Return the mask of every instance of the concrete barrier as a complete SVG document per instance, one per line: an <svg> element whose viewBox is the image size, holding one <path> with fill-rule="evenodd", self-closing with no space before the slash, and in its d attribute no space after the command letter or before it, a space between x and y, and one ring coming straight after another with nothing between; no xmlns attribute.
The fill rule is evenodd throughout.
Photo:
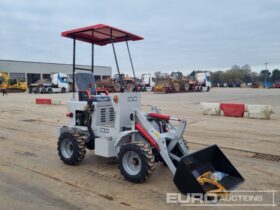
<svg viewBox="0 0 280 210"><path fill-rule="evenodd" d="M61 100L52 100L52 104L55 105L61 105L62 104Z"/></svg>
<svg viewBox="0 0 280 210"><path fill-rule="evenodd" d="M206 115L214 115L218 116L221 115L233 117L242 117L260 119L270 119L272 113L273 114L274 113L271 106L269 105L249 105L243 104L223 103L217 103L201 102L200 104L203 110L203 114Z"/></svg>
<svg viewBox="0 0 280 210"><path fill-rule="evenodd" d="M269 105L246 105L246 112L248 113L248 117L250 118L265 119L270 119L270 117L273 112L272 107Z"/></svg>
<svg viewBox="0 0 280 210"><path fill-rule="evenodd" d="M200 104L203 110L203 114L206 115L215 115L217 116L221 114L220 103L215 103L201 102Z"/></svg>
<svg viewBox="0 0 280 210"><path fill-rule="evenodd" d="M39 104L52 105L58 105L62 104L61 100L55 100L44 98L36 98L35 100L35 104Z"/></svg>
<svg viewBox="0 0 280 210"><path fill-rule="evenodd" d="M224 114L224 116L237 117L242 117L244 116L245 108L245 104L240 104L226 103L222 103L221 102L220 107Z"/></svg>
<svg viewBox="0 0 280 210"><path fill-rule="evenodd" d="M52 100L50 99L40 98L36 98L35 101L36 104L49 104L47 105L52 104Z"/></svg>

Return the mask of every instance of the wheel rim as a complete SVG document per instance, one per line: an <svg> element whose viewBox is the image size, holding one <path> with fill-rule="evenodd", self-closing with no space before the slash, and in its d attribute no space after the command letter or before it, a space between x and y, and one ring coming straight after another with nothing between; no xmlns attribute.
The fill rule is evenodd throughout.
<svg viewBox="0 0 280 210"><path fill-rule="evenodd" d="M132 91L134 87L133 88L133 84L129 84L131 83L127 84L127 89L128 91Z"/></svg>
<svg viewBox="0 0 280 210"><path fill-rule="evenodd" d="M177 93L180 89L180 87L179 83L175 82L174 84L173 82L173 87Z"/></svg>
<svg viewBox="0 0 280 210"><path fill-rule="evenodd" d="M188 91L189 89L189 85L186 83L184 87L185 87L185 91Z"/></svg>
<svg viewBox="0 0 280 210"><path fill-rule="evenodd" d="M141 170L142 165L141 160L139 156L136 152L132 151L130 151L125 153L122 160L123 166L126 172L130 175L134 175L138 174Z"/></svg>
<svg viewBox="0 0 280 210"><path fill-rule="evenodd" d="M114 86L114 88L116 92L120 92L121 89L121 85L119 83L115 83Z"/></svg>
<svg viewBox="0 0 280 210"><path fill-rule="evenodd" d="M61 149L62 155L66 158L71 158L71 157L73 154L73 144L71 140L67 138L65 140L64 138L61 144Z"/></svg>

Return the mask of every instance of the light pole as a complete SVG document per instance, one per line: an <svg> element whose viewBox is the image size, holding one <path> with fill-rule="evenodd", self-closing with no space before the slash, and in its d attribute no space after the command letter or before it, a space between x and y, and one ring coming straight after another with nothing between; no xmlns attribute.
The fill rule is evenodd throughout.
<svg viewBox="0 0 280 210"><path fill-rule="evenodd" d="M268 73L268 67L267 69L268 62L265 62L266 69L265 76L265 81L264 85L266 88L266 77Z"/></svg>

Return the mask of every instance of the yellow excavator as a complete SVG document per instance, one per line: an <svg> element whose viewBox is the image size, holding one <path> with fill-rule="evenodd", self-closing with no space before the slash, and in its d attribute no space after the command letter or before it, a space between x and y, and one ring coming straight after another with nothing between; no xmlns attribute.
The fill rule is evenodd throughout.
<svg viewBox="0 0 280 210"><path fill-rule="evenodd" d="M5 87L8 91L9 92L25 92L27 89L27 82L25 80L17 79L11 79L8 74L7 72L0 72L0 90L4 89Z"/></svg>

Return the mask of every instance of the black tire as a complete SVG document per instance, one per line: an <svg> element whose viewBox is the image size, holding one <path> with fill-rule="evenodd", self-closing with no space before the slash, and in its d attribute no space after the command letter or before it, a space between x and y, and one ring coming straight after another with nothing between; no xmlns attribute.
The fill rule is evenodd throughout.
<svg viewBox="0 0 280 210"><path fill-rule="evenodd" d="M46 92L46 88L42 87L40 90L41 95L42 94L45 94Z"/></svg>
<svg viewBox="0 0 280 210"><path fill-rule="evenodd" d="M172 87L175 92L179 92L180 90L180 86L179 82L173 82L172 85Z"/></svg>
<svg viewBox="0 0 280 210"><path fill-rule="evenodd" d="M127 83L126 88L127 91L132 92L133 92L133 91L135 87L135 85L131 83Z"/></svg>
<svg viewBox="0 0 280 210"><path fill-rule="evenodd" d="M61 93L66 93L66 88L64 87L61 88Z"/></svg>
<svg viewBox="0 0 280 210"><path fill-rule="evenodd" d="M80 163L84 158L86 153L86 148L85 141L82 137L78 132L70 131L69 132L65 132L61 134L58 140L57 146L58 154L60 158L65 164L70 165L76 165ZM72 148L71 146L72 153L67 156L63 151L63 147L65 147L65 141L71 143Z"/></svg>
<svg viewBox="0 0 280 210"><path fill-rule="evenodd" d="M118 82L113 84L113 88L114 92L121 92L121 90L122 88L120 83Z"/></svg>
<svg viewBox="0 0 280 210"><path fill-rule="evenodd" d="M32 93L37 94L38 92L38 88L34 87L32 89Z"/></svg>
<svg viewBox="0 0 280 210"><path fill-rule="evenodd" d="M210 91L210 87L208 85L207 87L207 92L209 92Z"/></svg>
<svg viewBox="0 0 280 210"><path fill-rule="evenodd" d="M145 181L151 174L155 167L155 165L154 167L155 159L154 155L150 146L141 142L132 142L134 143L129 143L122 145L118 154L118 165L121 173L124 177L127 180L134 183L141 183ZM140 167L139 172L135 174L131 174L127 169L125 165L125 157L129 152L133 152L138 155L139 159L137 163L133 158L133 161L135 161L135 165L139 164L139 161L141 165L138 167Z"/></svg>
<svg viewBox="0 0 280 210"><path fill-rule="evenodd" d="M49 93L49 94L53 92L51 87L50 87L48 88L47 89L47 93Z"/></svg>
<svg viewBox="0 0 280 210"><path fill-rule="evenodd" d="M86 148L90 150L94 150L95 148L95 138L91 138L89 136L88 139L86 143Z"/></svg>
<svg viewBox="0 0 280 210"><path fill-rule="evenodd" d="M183 90L186 92L188 92L190 87L188 83L187 82L183 84Z"/></svg>

